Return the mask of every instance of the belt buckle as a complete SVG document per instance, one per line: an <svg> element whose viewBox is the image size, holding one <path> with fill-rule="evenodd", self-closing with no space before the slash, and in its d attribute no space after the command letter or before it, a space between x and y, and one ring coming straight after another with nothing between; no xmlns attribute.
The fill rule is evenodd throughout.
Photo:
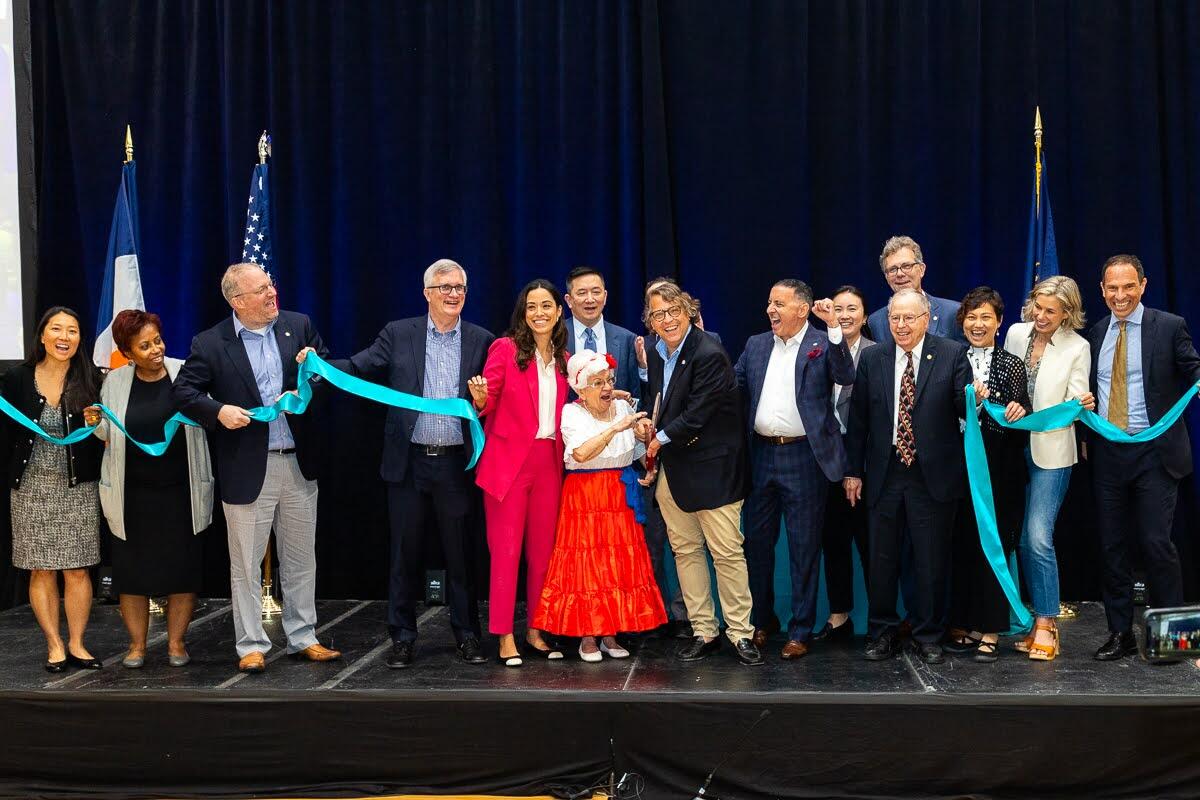
<svg viewBox="0 0 1200 800"><path fill-rule="evenodd" d="M443 455L444 446L440 445L436 445L425 444L427 445L422 445L425 456L436 457Z"/></svg>

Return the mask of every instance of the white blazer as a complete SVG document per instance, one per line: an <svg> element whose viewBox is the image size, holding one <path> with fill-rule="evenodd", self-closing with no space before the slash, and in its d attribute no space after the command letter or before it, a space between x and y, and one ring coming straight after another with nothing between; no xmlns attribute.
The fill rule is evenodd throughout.
<svg viewBox="0 0 1200 800"><path fill-rule="evenodd" d="M1089 391L1090 357L1090 345L1081 335L1061 326L1055 333L1043 353L1032 398L1033 412L1038 411L1084 395ZM1077 450L1074 424L1068 427L1050 431L1030 433L1030 448L1034 465L1044 469L1053 469L1073 466L1077 461ZM1029 340L1033 332L1033 323L1023 322L1012 325L1007 332L1004 349L1024 361Z"/></svg>

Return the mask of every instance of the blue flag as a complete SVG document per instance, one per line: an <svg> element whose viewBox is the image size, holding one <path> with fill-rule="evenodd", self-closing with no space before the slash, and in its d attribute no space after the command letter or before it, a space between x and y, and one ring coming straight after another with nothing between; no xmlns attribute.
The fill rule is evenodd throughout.
<svg viewBox="0 0 1200 800"><path fill-rule="evenodd" d="M271 233L271 220L269 182L269 164L261 163L255 166L251 179L247 215L241 254L243 262L256 263L269 271L272 266L273 251Z"/></svg>
<svg viewBox="0 0 1200 800"><path fill-rule="evenodd" d="M1030 211L1026 263L1026 290L1031 289L1038 281L1059 274L1059 268L1054 228L1047 182L1044 153L1039 153L1035 165L1034 183Z"/></svg>
<svg viewBox="0 0 1200 800"><path fill-rule="evenodd" d="M132 309L145 310L138 259L140 241L139 237L135 161L129 160L123 166L114 209L104 267L104 276L97 316L97 330L92 359L97 366L108 368L120 366L127 362L113 343L111 326L115 316L123 310Z"/></svg>

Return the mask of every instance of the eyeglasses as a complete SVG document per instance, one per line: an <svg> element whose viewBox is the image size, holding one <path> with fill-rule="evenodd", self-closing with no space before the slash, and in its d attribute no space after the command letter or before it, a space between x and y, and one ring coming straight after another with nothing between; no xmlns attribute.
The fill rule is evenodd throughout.
<svg viewBox="0 0 1200 800"><path fill-rule="evenodd" d="M655 311L649 314L649 319L655 323L661 323L669 316L672 318L679 318L683 312L682 305L676 305L668 308Z"/></svg>
<svg viewBox="0 0 1200 800"><path fill-rule="evenodd" d="M443 295L450 295L456 293L464 296L468 287L464 284L438 284L427 287L429 289L436 289Z"/></svg>
<svg viewBox="0 0 1200 800"><path fill-rule="evenodd" d="M258 297L262 297L269 291L277 287L277 282L269 273L265 273L269 283L267 283L257 289L233 295L233 299L245 295L252 295Z"/></svg>
<svg viewBox="0 0 1200 800"><path fill-rule="evenodd" d="M905 325L911 325L919 318L929 313L930 312L923 312L920 314L914 315L910 314L902 315L892 315L888 317L891 324L898 325L902 323Z"/></svg>
<svg viewBox="0 0 1200 800"><path fill-rule="evenodd" d="M892 267L883 269L884 274L888 276L894 276L901 272L907 274L913 271L914 268L923 262L906 262Z"/></svg>
<svg viewBox="0 0 1200 800"><path fill-rule="evenodd" d="M598 389L610 386L615 386L615 379L611 374L606 377L599 377L593 378L588 381L589 388Z"/></svg>

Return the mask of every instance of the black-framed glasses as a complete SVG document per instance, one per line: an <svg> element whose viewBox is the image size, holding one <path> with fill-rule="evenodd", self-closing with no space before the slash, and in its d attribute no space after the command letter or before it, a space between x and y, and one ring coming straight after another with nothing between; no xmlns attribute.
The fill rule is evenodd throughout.
<svg viewBox="0 0 1200 800"><path fill-rule="evenodd" d="M446 296L453 294L465 295L468 287L464 284L435 284L426 288L437 289L439 293Z"/></svg>
<svg viewBox="0 0 1200 800"><path fill-rule="evenodd" d="M258 297L262 297L269 291L277 287L277 282L268 271L265 275L268 279L268 283L256 289L235 294L232 299L245 295L252 295Z"/></svg>
<svg viewBox="0 0 1200 800"><path fill-rule="evenodd" d="M683 305L675 305L666 309L662 309L649 313L649 319L655 323L661 323L669 316L672 318L679 318L683 312Z"/></svg>
<svg viewBox="0 0 1200 800"><path fill-rule="evenodd" d="M901 272L908 274L912 272L917 266L924 262L906 262L887 268L883 268L884 275L893 276Z"/></svg>

